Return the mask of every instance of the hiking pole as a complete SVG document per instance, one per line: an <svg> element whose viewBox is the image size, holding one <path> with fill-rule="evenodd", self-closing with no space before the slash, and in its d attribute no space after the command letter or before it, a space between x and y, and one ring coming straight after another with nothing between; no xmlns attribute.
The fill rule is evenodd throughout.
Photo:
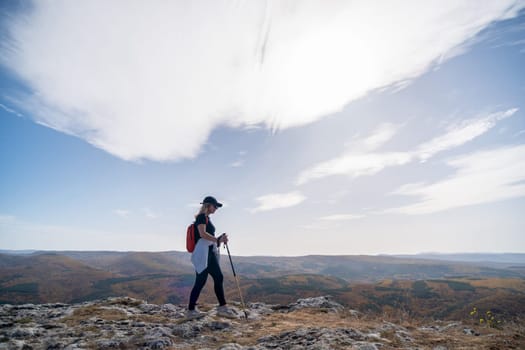
<svg viewBox="0 0 525 350"><path fill-rule="evenodd" d="M233 273L236 283L239 293L244 314L246 319L248 319L248 314L246 310L242 293L240 287L239 283L234 267L229 249L229 248L227 243L224 243L225 247L226 247Z"/></svg>

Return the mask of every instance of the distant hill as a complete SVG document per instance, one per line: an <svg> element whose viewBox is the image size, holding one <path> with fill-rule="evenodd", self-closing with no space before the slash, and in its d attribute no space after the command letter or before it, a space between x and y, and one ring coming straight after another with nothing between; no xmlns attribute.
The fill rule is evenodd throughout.
<svg viewBox="0 0 525 350"><path fill-rule="evenodd" d="M177 258L176 254L166 253L138 252L119 253L114 255L110 253L96 254L74 253L65 252L64 255L78 260L93 267L121 275L131 276L163 273L165 274L188 273L188 269L191 265L189 259L187 262Z"/></svg>
<svg viewBox="0 0 525 350"><path fill-rule="evenodd" d="M403 258L424 259L434 260L457 261L466 262L489 263L514 264L525 265L525 253L455 253L451 254L435 253L420 253L422 254L410 255L393 255L391 256Z"/></svg>
<svg viewBox="0 0 525 350"><path fill-rule="evenodd" d="M235 257L239 270L249 277L273 277L285 274L307 273L314 274L329 275L351 281L363 281L373 282L385 279L426 279L459 277L467 275L471 277L499 277L518 278L525 277L525 271L521 266L497 265L490 263L461 262L422 258L383 256L317 256L313 255L300 257Z"/></svg>
<svg viewBox="0 0 525 350"><path fill-rule="evenodd" d="M38 251L34 250L0 250L0 254L20 255L23 255L32 254Z"/></svg>
<svg viewBox="0 0 525 350"><path fill-rule="evenodd" d="M467 278L419 280L386 280L376 283L354 283L328 276L314 275L290 275L277 278L268 278L243 280L243 293L247 300L262 300L273 303L290 303L298 296L303 298L321 294L326 295L331 295L336 301L366 313L395 315L406 314L418 318L425 317L443 319L457 319L466 317L474 307L485 310L492 310L508 318L519 318L525 316L525 279ZM214 297L210 293L207 297L207 302L214 302ZM238 298L234 290L230 290L230 298Z"/></svg>
<svg viewBox="0 0 525 350"><path fill-rule="evenodd" d="M519 263L525 254L456 254L449 255L437 254L410 256L369 256L365 255L327 256L316 255L293 257L266 257L262 256L240 257L233 257L237 269L243 276L251 278L267 278L295 274L318 274L332 276L350 281L376 282L385 279L424 279L462 277L466 275L470 277L495 277L518 278L525 277L525 263ZM138 276L148 274L192 274L193 270L190 260L190 254L185 252L96 252L64 251L62 252L34 252L24 256L34 256L42 254L57 254L71 258L94 268L124 276ZM222 263L225 269L230 269L228 259L224 256Z"/></svg>
<svg viewBox="0 0 525 350"><path fill-rule="evenodd" d="M47 254L27 255L20 256L0 254L0 303L19 303L30 302L34 303L45 302L57 302L67 300L73 300L85 297L95 281L102 280L114 277L112 273L94 268L72 258L54 253L45 253Z"/></svg>
<svg viewBox="0 0 525 350"><path fill-rule="evenodd" d="M186 288L193 276L187 268L179 269L173 265L172 261L161 253L112 253L104 252L100 253L88 252L65 253L36 252L28 255L12 255L0 254L0 303L78 302L117 295L131 295L151 299L164 299L173 302L178 301L183 293L177 289L181 287Z"/></svg>
<svg viewBox="0 0 525 350"><path fill-rule="evenodd" d="M332 295L337 301L366 312L385 313L407 312L419 316L453 317L467 313L474 306L492 308L512 317L525 316L525 267L518 264L496 264L481 262L466 262L433 260L426 258L379 256L315 256L293 257L237 257L233 258L241 283L241 287L247 300L259 300L270 303L288 303L298 298L324 294ZM128 296L158 303L186 303L195 275L189 259L189 254L184 252L35 252L30 254L0 254L0 303L12 303L78 302L116 296ZM221 262L225 276L227 299L239 299L227 257L223 256ZM203 293L202 302L215 302L211 278Z"/></svg>

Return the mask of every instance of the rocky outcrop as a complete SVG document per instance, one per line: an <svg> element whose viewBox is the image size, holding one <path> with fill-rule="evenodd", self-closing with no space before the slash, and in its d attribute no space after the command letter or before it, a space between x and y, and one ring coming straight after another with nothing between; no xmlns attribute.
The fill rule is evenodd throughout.
<svg viewBox="0 0 525 350"><path fill-rule="evenodd" d="M298 299L296 302L289 305L289 309L292 311L308 308L312 308L323 309L333 312L337 312L343 310L344 308L342 305L332 300L330 296L319 296L321 297Z"/></svg>
<svg viewBox="0 0 525 350"><path fill-rule="evenodd" d="M500 338L486 332L481 332L460 322L436 323L407 327L386 321L370 319L354 310L348 310L327 296L314 298L300 299L290 305L270 305L263 303L252 303L247 306L248 319L244 319L244 311L237 305L230 306L234 312L231 318L220 317L212 305L202 305L204 316L198 319L187 319L184 306L168 304L158 305L131 298L111 298L78 304L0 305L0 349L210 349L233 350L294 349L353 349L368 350L398 348L451 349L463 346L470 348L498 348L500 339L510 339L517 348L522 345L522 336L519 332Z"/></svg>
<svg viewBox="0 0 525 350"><path fill-rule="evenodd" d="M267 336L259 339L258 342L264 349L270 348L271 349L280 348L284 344L290 348L307 348L330 349L334 347L348 347L353 346L357 348L367 345L371 348L376 348L373 342L378 339L369 337L361 332L351 328L326 328L312 327L310 328L302 328L292 331L284 332L280 334Z"/></svg>

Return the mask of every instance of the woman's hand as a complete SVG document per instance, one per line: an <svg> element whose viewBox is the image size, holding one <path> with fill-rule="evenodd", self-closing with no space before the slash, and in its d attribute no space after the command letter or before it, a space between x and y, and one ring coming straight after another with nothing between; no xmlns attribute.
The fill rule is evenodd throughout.
<svg viewBox="0 0 525 350"><path fill-rule="evenodd" d="M226 233L223 233L219 238L219 244L222 243L223 243L227 244L228 242L228 237Z"/></svg>

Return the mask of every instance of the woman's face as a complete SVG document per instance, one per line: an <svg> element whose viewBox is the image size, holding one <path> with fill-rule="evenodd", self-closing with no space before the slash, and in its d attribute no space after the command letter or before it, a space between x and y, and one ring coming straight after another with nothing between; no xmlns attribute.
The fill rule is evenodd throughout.
<svg viewBox="0 0 525 350"><path fill-rule="evenodd" d="M217 209L214 205L210 205L209 208L209 214L211 214L215 213L215 212Z"/></svg>

